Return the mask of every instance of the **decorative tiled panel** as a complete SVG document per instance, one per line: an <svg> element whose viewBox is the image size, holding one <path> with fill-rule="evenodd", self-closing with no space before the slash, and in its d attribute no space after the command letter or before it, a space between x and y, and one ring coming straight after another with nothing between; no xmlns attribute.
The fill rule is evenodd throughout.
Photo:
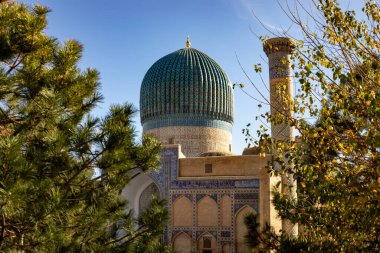
<svg viewBox="0 0 380 253"><path fill-rule="evenodd" d="M270 79L287 77L291 76L292 68L291 70L290 61L290 55L285 53L280 52L273 54L269 55L269 69Z"/></svg>
<svg viewBox="0 0 380 253"><path fill-rule="evenodd" d="M221 237L225 237L229 238L231 236L231 232L229 231L221 231Z"/></svg>
<svg viewBox="0 0 380 253"><path fill-rule="evenodd" d="M285 78L277 78L270 80L270 88L271 114L274 115L277 113L281 113L282 115L286 115L289 117L293 117L293 112L290 110L286 110L287 106L286 107L285 101L289 100L289 98L293 96L292 86L293 86L292 80L289 76ZM279 140L288 140L294 131L294 127L291 127L287 124L282 123L280 124L272 124L271 129L271 134L272 138ZM287 87L287 89L279 93L279 87Z"/></svg>
<svg viewBox="0 0 380 253"><path fill-rule="evenodd" d="M180 115L156 117L151 118L143 123L143 130L146 131L152 129L163 127L176 126L200 126L221 129L230 132L232 131L232 123L207 116L207 117L194 114L185 115L179 114Z"/></svg>
<svg viewBox="0 0 380 253"><path fill-rule="evenodd" d="M172 202L174 202L177 198L182 197L182 196L188 198L191 202L192 200L192 194L173 194L172 197Z"/></svg>
<svg viewBox="0 0 380 253"><path fill-rule="evenodd" d="M259 188L259 179L252 179L248 180L184 180L171 182L170 187L172 189L197 189L201 188L210 189L216 189L220 188L221 189L226 188L224 189L239 188L244 188L255 189Z"/></svg>
<svg viewBox="0 0 380 253"><path fill-rule="evenodd" d="M197 194L196 196L196 200L197 202L201 200L203 197L208 196L210 197L217 202L217 195L215 194Z"/></svg>
<svg viewBox="0 0 380 253"><path fill-rule="evenodd" d="M166 166L162 166L159 170L155 171L151 171L150 170L149 175L158 187L161 195L164 199L165 198L167 197L167 193L166 189L167 183L165 179L165 171ZM163 158L162 160L164 160Z"/></svg>
<svg viewBox="0 0 380 253"><path fill-rule="evenodd" d="M281 52L285 53L290 54L294 51L296 47L296 43L293 39L285 37L279 37L275 38L272 38L265 41L264 41L263 45L263 49L267 56L277 53Z"/></svg>
<svg viewBox="0 0 380 253"><path fill-rule="evenodd" d="M258 199L258 193L236 193L235 195L235 199Z"/></svg>
<svg viewBox="0 0 380 253"><path fill-rule="evenodd" d="M205 233L210 234L217 240L217 252L221 252L222 248L225 243L233 244L235 241L235 234L236 226L235 221L236 213L245 206L249 206L259 213L259 199L260 183L259 179L252 178L230 179L214 179L210 178L205 180L178 180L178 156L179 146L175 145L165 146L162 151L161 160L162 166L160 170L164 175L157 176L157 181L162 183L167 199L169 214L169 220L173 219L173 205L178 198L185 197L189 199L191 203L192 219L192 226L184 227L175 227L169 222L164 238L164 243L171 244L178 234L183 232L189 235L191 239L193 249L197 248L197 240ZM215 202L217 206L217 225L209 226L198 226L198 205L205 196L211 197ZM223 210L222 198L226 195L230 197L231 204L230 209L230 226L223 222ZM231 248L233 253L235 249Z"/></svg>
<svg viewBox="0 0 380 253"><path fill-rule="evenodd" d="M295 41L290 38L279 37L281 38L274 38L266 40L263 44L263 48L269 59L269 69L270 79L287 77L291 76L291 71L290 56L296 45Z"/></svg>
<svg viewBox="0 0 380 253"><path fill-rule="evenodd" d="M192 231L190 230L178 229L180 230L173 230L172 233L172 238L176 238L174 237L178 235L178 234L183 232L189 235L191 239L192 235Z"/></svg>
<svg viewBox="0 0 380 253"><path fill-rule="evenodd" d="M216 240L217 238L217 231L214 229L204 229L202 230L197 230L196 233L196 239L200 239L198 238L204 234L204 233L208 233L214 236Z"/></svg>
<svg viewBox="0 0 380 253"><path fill-rule="evenodd" d="M278 113L291 117L293 116L293 112L289 109L285 101L289 101L293 94L292 70L291 65L291 54L295 47L295 40L288 38L273 38L264 42L264 50L268 57L269 61L270 89L271 115L275 115ZM284 124L272 124L271 129L271 137L278 140L286 140L293 136L294 128Z"/></svg>
<svg viewBox="0 0 380 253"><path fill-rule="evenodd" d="M193 209L192 207L193 215L193 227L169 227L170 235L169 241L172 242L177 234L181 231L192 231L192 242L193 248L197 248L197 242L202 235L206 234L210 234L217 240L217 252L221 252L222 247L226 243L234 243L236 239L235 236L236 227L235 218L239 211L246 206L252 207L257 212L259 212L259 208L258 204L259 200L258 197L259 189L239 189L231 188L232 189L221 188L215 189L201 188L195 189L169 189L169 196L186 196L190 194L193 195L192 201ZM199 200L206 196L213 196L218 206L218 226L197 226L198 208L198 200ZM226 195L231 196L231 224L226 226L222 221L223 212L222 211L223 207L221 201L222 197ZM170 209L172 204L169 200L169 216L172 209Z"/></svg>
<svg viewBox="0 0 380 253"><path fill-rule="evenodd" d="M247 204L248 203L240 204L242 203L238 204L235 204L234 206L234 210L235 214L237 212L243 207L247 205L251 206L256 212L260 211L258 209L258 202L256 201L252 201L251 203Z"/></svg>

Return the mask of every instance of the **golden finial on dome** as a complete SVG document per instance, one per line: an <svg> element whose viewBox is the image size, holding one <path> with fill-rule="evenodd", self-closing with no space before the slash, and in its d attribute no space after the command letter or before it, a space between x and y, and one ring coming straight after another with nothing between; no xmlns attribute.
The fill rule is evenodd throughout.
<svg viewBox="0 0 380 253"><path fill-rule="evenodd" d="M190 48L191 44L189 36L187 36L186 47L189 48Z"/></svg>

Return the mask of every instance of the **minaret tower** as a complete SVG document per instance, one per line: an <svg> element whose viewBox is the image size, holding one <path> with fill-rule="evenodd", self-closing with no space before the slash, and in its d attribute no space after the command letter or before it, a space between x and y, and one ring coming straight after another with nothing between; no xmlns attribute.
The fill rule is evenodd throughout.
<svg viewBox="0 0 380 253"><path fill-rule="evenodd" d="M293 117L294 113L292 109L293 87L291 62L290 57L296 45L294 39L283 37L279 37L266 40L263 45L264 50L269 60L270 92L270 108L272 117L271 130L271 135L274 140L280 140L285 141L290 140L294 140L295 136L294 132L294 128L283 122L286 120L277 121L279 118L284 117L286 118ZM293 179L290 175L284 175L281 180L283 193L289 194L296 197L296 185ZM290 236L295 236L299 233L297 227L286 220L282 220L282 230ZM278 164L274 164L274 169L281 169ZM273 151L273 155L276 156L276 151Z"/></svg>

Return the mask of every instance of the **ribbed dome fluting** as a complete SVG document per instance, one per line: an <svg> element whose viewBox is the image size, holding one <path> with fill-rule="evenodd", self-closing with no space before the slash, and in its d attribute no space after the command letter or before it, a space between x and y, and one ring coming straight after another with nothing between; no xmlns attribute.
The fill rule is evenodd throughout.
<svg viewBox="0 0 380 253"><path fill-rule="evenodd" d="M220 66L212 59L204 53L193 48L184 48L167 55L163 57L153 64L147 72L143 80L140 93L140 112L142 125L146 122L161 118L186 117L193 117L192 124L196 124L197 120L204 118L227 122L232 124L233 120L233 94L231 85L227 76Z"/></svg>

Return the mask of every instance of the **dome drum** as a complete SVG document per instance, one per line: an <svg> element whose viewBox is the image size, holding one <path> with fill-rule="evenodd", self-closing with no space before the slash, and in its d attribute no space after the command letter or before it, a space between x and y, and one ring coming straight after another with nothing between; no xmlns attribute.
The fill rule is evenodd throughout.
<svg viewBox="0 0 380 253"><path fill-rule="evenodd" d="M231 132L227 131L217 128L210 127L190 126L169 126L165 127L153 128L149 130L144 129L144 133L148 133L154 135L159 139L162 144L180 144L183 154L188 157L197 157L204 153L212 151L231 152L231 148L232 136Z"/></svg>
<svg viewBox="0 0 380 253"><path fill-rule="evenodd" d="M233 92L232 87L226 74L216 62L204 53L196 49L188 47L176 51L163 57L154 63L147 72L143 80L140 93L140 115L144 133L153 133L164 144L168 143L173 144L177 143L182 145L185 156L195 156L205 152L217 150L230 152L232 137L231 133L233 121Z"/></svg>

